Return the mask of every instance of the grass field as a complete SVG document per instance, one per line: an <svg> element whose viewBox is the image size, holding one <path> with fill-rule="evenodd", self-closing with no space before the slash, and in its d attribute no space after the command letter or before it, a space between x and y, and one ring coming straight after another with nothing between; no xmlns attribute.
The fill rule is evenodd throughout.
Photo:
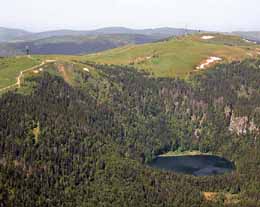
<svg viewBox="0 0 260 207"><path fill-rule="evenodd" d="M4 88L16 83L17 79L16 81L17 76L19 76L20 72L26 69L34 66L40 63L41 62L36 59L32 59L24 56L25 57L16 57L4 58L0 58L0 89Z"/></svg>
<svg viewBox="0 0 260 207"><path fill-rule="evenodd" d="M236 36L231 36L216 34L211 34L216 38L209 40L201 40L202 34L198 35L192 35L171 40L141 45L131 45L120 48L110 50L103 52L82 57L85 60L94 61L99 63L133 65L138 68L146 70L158 77L179 77L183 78L195 71L196 67L211 56L216 56L221 58L225 61L239 60L247 58L251 58L256 56L256 45L248 43Z"/></svg>

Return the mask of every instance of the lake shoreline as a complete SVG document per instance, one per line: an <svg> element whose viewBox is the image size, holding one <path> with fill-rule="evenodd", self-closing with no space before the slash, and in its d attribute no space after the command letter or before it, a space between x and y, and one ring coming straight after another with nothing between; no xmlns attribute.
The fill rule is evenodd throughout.
<svg viewBox="0 0 260 207"><path fill-rule="evenodd" d="M163 170L175 172L176 173L187 174L195 176L211 176L221 174L229 173L236 168L233 162L220 156L214 155L211 153L203 153L199 151L187 151L181 152L177 151L173 152L173 151L156 157L149 165L151 167Z"/></svg>
<svg viewBox="0 0 260 207"><path fill-rule="evenodd" d="M156 157L170 157L185 156L190 156L205 155L213 155L212 153L208 152L209 153L204 153L197 150L192 150L194 151L185 151L181 152L177 151L170 151L164 154L159 155Z"/></svg>

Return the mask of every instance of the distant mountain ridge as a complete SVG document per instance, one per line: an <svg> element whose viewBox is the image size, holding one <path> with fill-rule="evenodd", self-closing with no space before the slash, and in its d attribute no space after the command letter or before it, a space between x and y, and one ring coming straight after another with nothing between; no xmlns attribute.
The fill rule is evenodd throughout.
<svg viewBox="0 0 260 207"><path fill-rule="evenodd" d="M18 39L24 36L28 35L32 34L31 33L24 30L18 29L12 29L8 28L0 27L0 42L12 41L13 40Z"/></svg>
<svg viewBox="0 0 260 207"><path fill-rule="evenodd" d="M28 45L32 54L63 54L67 55L80 54L86 54L98 52L122 46L129 44L139 44L148 43L160 40L160 37L143 35L135 34L106 34L102 35L66 36L57 36L41 39L30 41L11 42L7 43L0 44L0 56L8 56L21 55L25 53L25 49Z"/></svg>
<svg viewBox="0 0 260 207"><path fill-rule="evenodd" d="M108 27L104 28L101 28L101 29L81 31L79 30L59 30L47 31L36 33L28 32L24 31L24 33L20 35L18 35L16 39L13 38L6 41L12 40L10 41L29 41L52 37L54 36L58 37L59 36L76 36L91 35L112 34L133 34L150 35L154 35L159 36L162 38L166 38L170 36L177 36L182 35L188 33L193 33L197 32L197 30L193 30L180 28L174 28L166 27L151 29L132 29L124 27ZM17 32L19 31L21 30L17 30Z"/></svg>
<svg viewBox="0 0 260 207"><path fill-rule="evenodd" d="M32 54L87 54L97 52L122 46L129 44L140 44L154 42L174 36L178 36L198 32L195 30L179 29L171 28L141 29L131 29L123 27L108 27L95 30L87 31L63 30L49 31L37 33L32 33L24 31L19 33L18 29L15 36L14 34L12 38L2 38L2 42L0 45L0 56L11 56L24 54L25 46L30 46Z"/></svg>
<svg viewBox="0 0 260 207"><path fill-rule="evenodd" d="M98 29L91 32L101 34L111 34L116 33L120 34L125 33L130 34L134 34L153 35L160 35L166 37L172 36L176 36L183 35L187 33L193 33L197 32L197 30L193 30L180 28L176 28L164 27L152 29L131 29L123 27L110 27L106 28Z"/></svg>
<svg viewBox="0 0 260 207"><path fill-rule="evenodd" d="M258 42L256 43L260 43L260 31L249 31L245 32L241 31L237 31L233 32L233 33L238 35L248 40Z"/></svg>

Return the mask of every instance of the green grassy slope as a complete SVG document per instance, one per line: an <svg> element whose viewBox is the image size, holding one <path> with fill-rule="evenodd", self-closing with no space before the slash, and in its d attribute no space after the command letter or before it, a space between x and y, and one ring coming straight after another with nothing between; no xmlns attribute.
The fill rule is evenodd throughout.
<svg viewBox="0 0 260 207"><path fill-rule="evenodd" d="M204 40L200 38L204 35L210 35L208 34L201 34L199 35L193 35L156 43L140 45L132 45L107 51L83 57L82 59L100 63L113 64L132 64L137 67L148 71L159 77L184 77L194 71L198 65L200 65L204 61L211 56L216 56L221 58L225 61L239 60L256 56L256 46L245 42L238 37L216 34L210 34L216 38L209 40Z"/></svg>
<svg viewBox="0 0 260 207"><path fill-rule="evenodd" d="M18 75L19 77L20 72L26 69L34 66L40 63L39 62L37 59L33 59L26 57L15 57L11 58L0 58L0 91L3 87L4 88L16 83L16 79Z"/></svg>
<svg viewBox="0 0 260 207"><path fill-rule="evenodd" d="M259 52L259 45L252 44L245 41L237 36L229 36L221 34L211 34L204 33L202 34L198 34L186 36L154 43L139 45L131 45L98 53L92 55L80 56L51 55L39 56L34 56L33 59L27 57L7 58L0 59L0 89L16 83L16 79L20 72L37 64L46 59L52 59L63 62L65 73L58 72L63 76L71 77L71 71L66 69L68 68L65 62L82 61L94 61L99 63L133 65L138 68L143 69L158 77L179 77L184 78L193 73L202 71L204 70L196 70L197 66L203 63L211 56L221 57L224 63L224 61L240 60L257 56ZM210 36L210 35L215 37L212 39L203 40L202 36ZM73 66L69 66L69 68L73 68ZM81 70L82 71L82 66L80 66Z"/></svg>

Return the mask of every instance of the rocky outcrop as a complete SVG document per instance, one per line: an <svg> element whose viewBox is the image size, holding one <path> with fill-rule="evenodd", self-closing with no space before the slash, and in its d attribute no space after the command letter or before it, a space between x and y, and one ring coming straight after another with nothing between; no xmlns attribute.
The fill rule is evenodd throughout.
<svg viewBox="0 0 260 207"><path fill-rule="evenodd" d="M236 133L238 135L246 134L247 133L248 125L248 117L245 116L241 117L235 117L233 113L230 120L229 130L232 132Z"/></svg>
<svg viewBox="0 0 260 207"><path fill-rule="evenodd" d="M254 120L248 120L250 119L246 116L240 117L236 117L233 112L230 120L229 131L230 131L237 134L238 135L243 135L247 133L258 133L260 132L260 128L254 123Z"/></svg>

